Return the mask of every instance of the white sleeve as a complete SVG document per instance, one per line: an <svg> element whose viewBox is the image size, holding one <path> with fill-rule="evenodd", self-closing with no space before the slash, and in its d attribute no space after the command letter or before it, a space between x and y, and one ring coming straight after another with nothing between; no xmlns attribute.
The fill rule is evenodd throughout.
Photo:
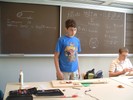
<svg viewBox="0 0 133 100"><path fill-rule="evenodd" d="M129 68L133 68L131 61L128 59L128 66Z"/></svg>
<svg viewBox="0 0 133 100"><path fill-rule="evenodd" d="M115 65L115 62L113 60L110 66L109 72L115 72L115 67L116 69Z"/></svg>

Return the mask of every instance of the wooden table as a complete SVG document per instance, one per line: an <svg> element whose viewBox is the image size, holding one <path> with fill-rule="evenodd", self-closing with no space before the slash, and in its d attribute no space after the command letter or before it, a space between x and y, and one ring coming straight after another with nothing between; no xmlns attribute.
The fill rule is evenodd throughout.
<svg viewBox="0 0 133 100"><path fill-rule="evenodd" d="M108 83L102 84L91 84L87 87L79 87L75 88L71 87L68 87L58 88L63 91L63 92L67 98L57 97L43 97L45 96L39 97L35 97L34 95L34 100L133 100L133 87L130 86L124 83L119 82L119 80L115 79L115 80L111 78L104 78L99 80L104 80ZM51 82L34 82L28 83L29 82L25 83L24 84L24 88L37 87L39 89L48 89L53 88ZM4 100L6 100L6 96L7 97L10 90L15 90L19 88L19 84L17 83L8 83L6 86L4 98ZM72 95L77 95L79 96L75 98L71 98ZM125 88L120 88L117 86L121 85ZM85 95L85 90L86 91L89 91L87 92L86 93ZM96 80L97 79L94 79L90 81ZM82 80L79 81L82 82Z"/></svg>

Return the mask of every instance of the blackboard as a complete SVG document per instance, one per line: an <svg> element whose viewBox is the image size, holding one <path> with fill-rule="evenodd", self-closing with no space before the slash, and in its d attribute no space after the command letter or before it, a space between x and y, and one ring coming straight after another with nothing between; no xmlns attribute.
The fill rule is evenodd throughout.
<svg viewBox="0 0 133 100"><path fill-rule="evenodd" d="M65 25L64 24L66 20L70 18L76 20L77 24L78 31L76 35L80 40L81 42L81 46L82 50L81 54L107 54L118 53L118 50L119 48L124 46L124 13L115 12L109 11L105 11L88 9L76 8L67 7L63 7L62 10L62 35L65 34L65 30L64 29Z"/></svg>
<svg viewBox="0 0 133 100"><path fill-rule="evenodd" d="M1 53L4 54L16 53L33 54L53 54L57 40L59 36L60 16L60 8L59 6L47 5L34 4L14 3L0 2L0 18L1 22L0 23L1 49Z"/></svg>
<svg viewBox="0 0 133 100"><path fill-rule="evenodd" d="M126 46L129 50L130 53L133 53L133 14L127 14L126 17Z"/></svg>
<svg viewBox="0 0 133 100"><path fill-rule="evenodd" d="M60 36L60 21L61 23L61 35L65 35L65 21L70 18L76 20L77 24L78 31L76 35L81 41L81 47L82 51L81 54L109 54L118 53L119 48L124 46L124 39L126 38L125 46L129 48L130 52L133 53L133 39L132 41L133 33L133 14L127 14L126 19L126 33L124 38L124 22L125 13L116 12L90 9L80 8L66 7L62 7L61 11L59 6L40 4L16 3L6 2L0 2L0 54L24 53L25 54L53 54L55 49L55 46L57 41ZM62 15L60 19L60 14L62 14Z"/></svg>

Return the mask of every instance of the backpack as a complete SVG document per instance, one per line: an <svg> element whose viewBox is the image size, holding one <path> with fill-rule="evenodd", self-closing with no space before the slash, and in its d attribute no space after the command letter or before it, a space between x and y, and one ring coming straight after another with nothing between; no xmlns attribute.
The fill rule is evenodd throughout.
<svg viewBox="0 0 133 100"><path fill-rule="evenodd" d="M87 71L84 77L84 79L88 79L89 72L90 73L95 74L95 69L94 68L91 70Z"/></svg>
<svg viewBox="0 0 133 100"><path fill-rule="evenodd" d="M93 76L94 80L96 78L102 78L103 76L103 72L104 71L100 70L95 73L95 69L94 68L91 70L87 71L84 77L84 79L89 79L88 76L90 73L94 74L94 78Z"/></svg>
<svg viewBox="0 0 133 100"><path fill-rule="evenodd" d="M103 76L103 72L104 71L100 70L98 71L97 71L94 78L102 78Z"/></svg>

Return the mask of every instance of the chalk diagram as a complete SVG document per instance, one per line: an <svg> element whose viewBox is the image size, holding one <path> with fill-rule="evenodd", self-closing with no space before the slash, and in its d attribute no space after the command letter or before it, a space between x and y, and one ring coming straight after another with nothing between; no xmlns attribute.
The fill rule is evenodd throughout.
<svg viewBox="0 0 133 100"><path fill-rule="evenodd" d="M98 39L96 38L91 38L89 42L89 47L93 49L96 49L98 47L99 43Z"/></svg>
<svg viewBox="0 0 133 100"><path fill-rule="evenodd" d="M29 19L33 19L31 15L28 15L27 17L27 13L30 14L35 12L33 11L19 11L21 12L17 12L16 16L19 18L31 20Z"/></svg>

